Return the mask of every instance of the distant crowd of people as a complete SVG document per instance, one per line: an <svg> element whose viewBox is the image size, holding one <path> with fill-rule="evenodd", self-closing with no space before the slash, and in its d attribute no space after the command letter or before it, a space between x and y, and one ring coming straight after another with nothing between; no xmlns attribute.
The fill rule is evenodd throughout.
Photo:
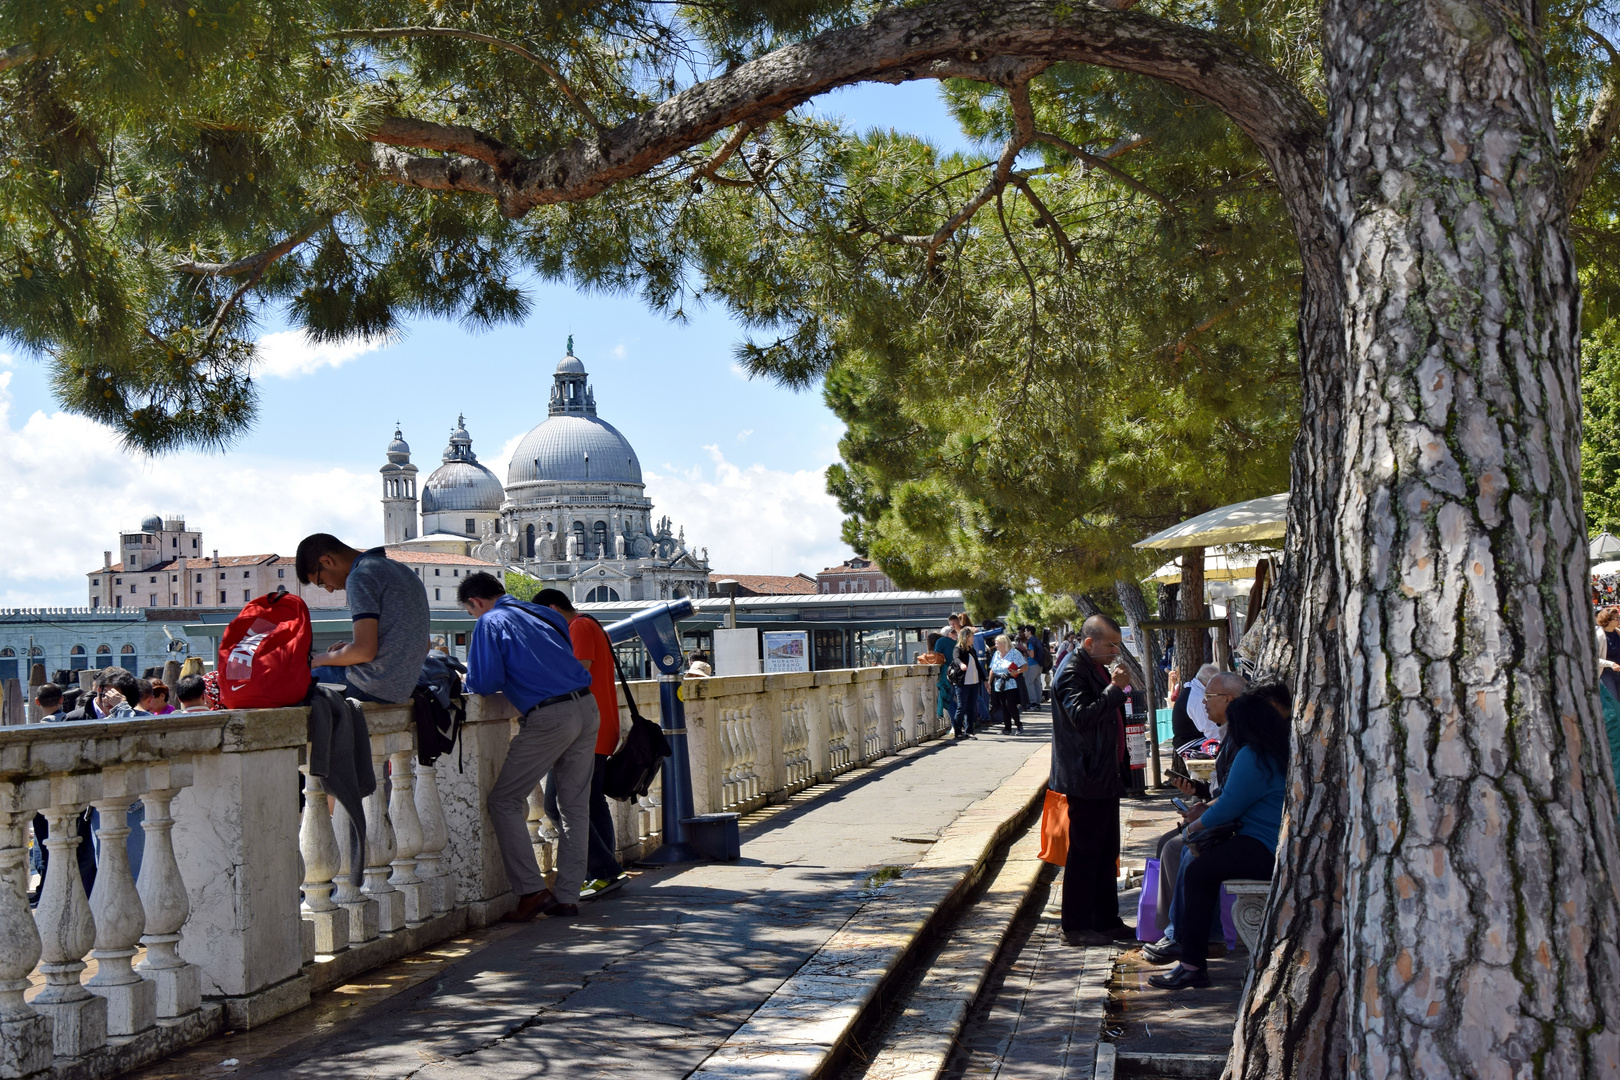
<svg viewBox="0 0 1620 1080"><path fill-rule="evenodd" d="M1023 733L1023 711L1041 707L1046 695L1046 679L1054 666L1052 647L1034 627L1025 626L1011 632L999 622L977 629L966 612L950 615L946 625L930 636L921 661L938 665L937 715L950 717L954 740L975 739L977 732L999 723L1002 734Z"/></svg>

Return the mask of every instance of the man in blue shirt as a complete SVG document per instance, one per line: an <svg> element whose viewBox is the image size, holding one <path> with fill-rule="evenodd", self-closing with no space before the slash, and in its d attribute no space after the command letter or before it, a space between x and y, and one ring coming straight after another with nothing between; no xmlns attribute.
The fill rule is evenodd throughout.
<svg viewBox="0 0 1620 1080"><path fill-rule="evenodd" d="M509 882L519 899L505 922L578 914L579 885L585 880L589 831L589 799L599 718L588 671L575 658L566 622L556 611L511 598L496 577L481 571L462 580L456 596L463 609L477 619L469 647L466 689L479 694L502 692L523 715L501 771L488 799L488 809ZM547 889L532 848L527 827L528 796L543 777L553 769L562 828L555 890Z"/></svg>

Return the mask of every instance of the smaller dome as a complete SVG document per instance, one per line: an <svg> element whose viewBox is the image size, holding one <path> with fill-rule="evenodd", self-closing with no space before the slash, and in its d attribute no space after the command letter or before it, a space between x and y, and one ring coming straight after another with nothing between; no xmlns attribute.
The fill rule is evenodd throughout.
<svg viewBox="0 0 1620 1080"><path fill-rule="evenodd" d="M582 361L570 352L559 363L556 369L556 374L585 374L585 368Z"/></svg>
<svg viewBox="0 0 1620 1080"><path fill-rule="evenodd" d="M160 515L154 514L144 518L141 523L141 530L147 532L157 532L162 530L163 526L163 521Z"/></svg>
<svg viewBox="0 0 1620 1080"><path fill-rule="evenodd" d="M401 428L397 427L393 439L387 447L386 455L391 462L397 464L402 464L408 461L411 451L409 445L403 440Z"/></svg>

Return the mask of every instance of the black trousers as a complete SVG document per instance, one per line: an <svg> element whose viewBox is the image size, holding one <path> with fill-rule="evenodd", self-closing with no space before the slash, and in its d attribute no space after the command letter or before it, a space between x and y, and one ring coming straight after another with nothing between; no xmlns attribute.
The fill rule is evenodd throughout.
<svg viewBox="0 0 1620 1080"><path fill-rule="evenodd" d="M1182 902L1175 928L1176 941L1182 946L1182 959L1198 967L1206 965L1209 939L1214 920L1218 917L1220 887L1224 881L1234 879L1270 879L1275 865L1274 853L1258 840L1248 836L1238 835L1209 849L1186 865L1181 876Z"/></svg>
<svg viewBox="0 0 1620 1080"><path fill-rule="evenodd" d="M1120 853L1120 802L1119 798L1099 799L1078 799L1067 799L1069 818L1069 843L1062 888L1061 927L1067 933L1091 930L1105 931L1121 925L1117 887L1117 865Z"/></svg>
<svg viewBox="0 0 1620 1080"><path fill-rule="evenodd" d="M1003 690L993 690L993 706L998 713L1003 726L1009 728L1014 724L1021 724L1020 713L1020 692L1016 683Z"/></svg>

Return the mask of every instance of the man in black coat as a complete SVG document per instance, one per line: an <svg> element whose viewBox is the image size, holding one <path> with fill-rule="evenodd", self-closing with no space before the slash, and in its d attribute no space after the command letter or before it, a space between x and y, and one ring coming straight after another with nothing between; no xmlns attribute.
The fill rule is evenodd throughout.
<svg viewBox="0 0 1620 1080"><path fill-rule="evenodd" d="M1069 820L1069 845L1063 883L1061 925L1068 945L1098 945L1134 938L1134 933L1119 917L1116 883L1120 844L1120 800L1125 790L1120 771L1124 741L1123 708L1129 675L1122 666L1110 673L1107 666L1117 659L1122 645L1119 624L1105 615L1094 615L1084 622L1081 641L1058 668L1052 684L1053 743L1049 788L1067 797Z"/></svg>

